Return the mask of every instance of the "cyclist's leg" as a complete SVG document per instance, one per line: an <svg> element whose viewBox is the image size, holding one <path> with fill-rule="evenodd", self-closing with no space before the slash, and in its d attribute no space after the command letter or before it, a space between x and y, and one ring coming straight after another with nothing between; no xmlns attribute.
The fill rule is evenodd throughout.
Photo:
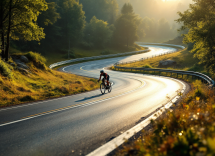
<svg viewBox="0 0 215 156"><path fill-rule="evenodd" d="M103 83L105 84L105 79L103 77L102 82Z"/></svg>
<svg viewBox="0 0 215 156"><path fill-rule="evenodd" d="M108 74L107 79L107 86L109 86L109 78L110 78Z"/></svg>

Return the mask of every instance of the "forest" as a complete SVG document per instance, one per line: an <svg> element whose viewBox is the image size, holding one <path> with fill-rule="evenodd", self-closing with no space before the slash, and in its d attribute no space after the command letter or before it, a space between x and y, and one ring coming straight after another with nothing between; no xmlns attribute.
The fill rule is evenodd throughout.
<svg viewBox="0 0 215 156"><path fill-rule="evenodd" d="M24 0L1 0L0 5L0 27L1 49L1 58L8 60L9 56L9 52L13 52L17 50L24 52L31 51L39 52L44 55L52 53L59 53L64 54L69 53L70 58L76 57L73 49L74 47L85 50L100 49L120 49L131 46L133 45L135 41L144 41L149 42L153 41L162 42L173 38L179 35L177 31L179 25L175 24L171 19L167 20L165 16L153 17L148 8L153 4L156 6L161 5L162 1L155 3L150 3L156 1L140 1L136 0L131 2L127 0L44 0L32 1ZM139 1L142 7L143 8L137 8ZM153 12L154 8L150 8L151 12Z"/></svg>

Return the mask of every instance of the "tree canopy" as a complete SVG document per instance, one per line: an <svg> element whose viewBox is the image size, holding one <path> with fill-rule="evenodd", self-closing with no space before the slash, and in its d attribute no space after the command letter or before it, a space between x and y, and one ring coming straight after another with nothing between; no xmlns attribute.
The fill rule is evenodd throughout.
<svg viewBox="0 0 215 156"><path fill-rule="evenodd" d="M111 24L113 24L116 19L118 12L118 4L116 0L80 0L80 3L83 4L83 10L85 11L86 21L89 23L93 16L96 16L98 19L106 21Z"/></svg>
<svg viewBox="0 0 215 156"><path fill-rule="evenodd" d="M121 14L119 18L117 19L115 23L115 27L114 36L113 35L116 44L123 45L127 45L127 46L134 43L138 38L137 31L139 26L141 22L141 19L134 13L132 5L129 3L125 3L121 10Z"/></svg>
<svg viewBox="0 0 215 156"><path fill-rule="evenodd" d="M181 28L181 30L189 29L188 33L184 35L184 42L187 43L195 43L194 46L193 50L190 52L193 52L195 57L199 59L201 64L204 64L206 68L209 72L214 73L215 67L215 28L215 20L214 22L215 16L215 5L214 0L194 0L194 4L190 5L190 9L189 9L183 13L179 13L180 17L177 21L184 24Z"/></svg>
<svg viewBox="0 0 215 156"><path fill-rule="evenodd" d="M85 26L85 14L83 10L82 11L82 6L78 1L74 0L60 0L58 3L59 7L58 12L60 13L61 17L57 22L56 24L60 29L60 36L58 37L58 41L61 45L60 47L63 49L69 49L70 46L74 46L80 39L82 35L83 30Z"/></svg>
<svg viewBox="0 0 215 156"><path fill-rule="evenodd" d="M104 47L109 43L112 36L113 31L110 28L109 24L107 22L98 19L94 16L90 21L89 25L88 23L85 29L85 37L86 41L87 41L93 44L93 46L98 47Z"/></svg>
<svg viewBox="0 0 215 156"><path fill-rule="evenodd" d="M16 40L23 39L29 41L33 40L40 41L43 37L44 39L45 35L43 31L43 28L38 26L37 22L37 18L39 14L43 11L47 10L48 8L47 4L45 0L39 0L35 1L27 0L1 0L0 5L1 3L0 12L1 12L0 16L0 24L1 38L2 46L1 44L2 54L2 58L4 58L8 61L10 39ZM5 47L6 44L6 49Z"/></svg>

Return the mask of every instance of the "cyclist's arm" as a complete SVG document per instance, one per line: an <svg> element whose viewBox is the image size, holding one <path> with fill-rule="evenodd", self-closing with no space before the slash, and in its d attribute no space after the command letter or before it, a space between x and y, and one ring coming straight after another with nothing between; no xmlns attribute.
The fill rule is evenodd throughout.
<svg viewBox="0 0 215 156"><path fill-rule="evenodd" d="M101 80L101 76L103 75L100 74L99 82Z"/></svg>

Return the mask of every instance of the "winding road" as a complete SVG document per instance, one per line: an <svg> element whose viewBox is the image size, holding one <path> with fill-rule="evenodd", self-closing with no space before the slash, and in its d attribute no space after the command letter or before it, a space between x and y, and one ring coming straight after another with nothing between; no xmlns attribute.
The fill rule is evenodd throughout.
<svg viewBox="0 0 215 156"><path fill-rule="evenodd" d="M110 80L114 83L112 93L101 95L100 91L96 90L80 94L44 101L27 104L8 108L0 109L0 156L38 156L42 155L46 156L61 155L86 155L117 136L136 125L141 118L145 117L158 108L167 103L166 94L172 98L176 96L176 91L182 89L182 84L175 80L163 77L129 73L125 73L112 71L107 71L106 68L117 62L130 61L148 57L171 51L176 51L176 49L167 47L160 46L148 45L150 52L131 56L127 56L102 60L92 61L68 66L61 68L62 71L85 76L98 78L100 70L104 68L106 72L110 75Z"/></svg>

